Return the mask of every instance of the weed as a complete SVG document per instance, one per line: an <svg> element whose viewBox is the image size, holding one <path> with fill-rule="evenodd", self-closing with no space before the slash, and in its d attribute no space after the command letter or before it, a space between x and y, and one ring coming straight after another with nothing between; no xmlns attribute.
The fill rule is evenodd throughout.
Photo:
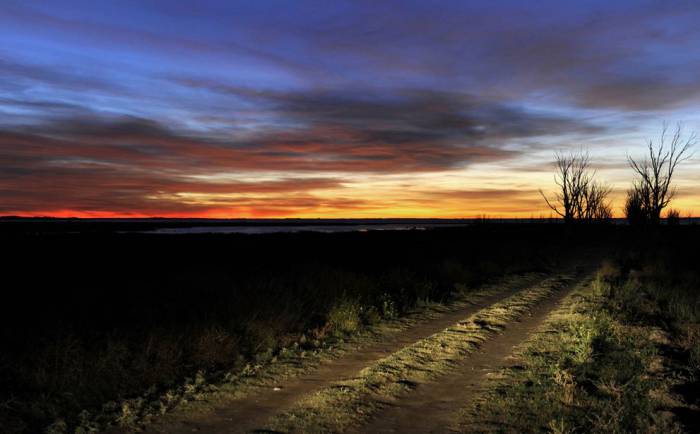
<svg viewBox="0 0 700 434"><path fill-rule="evenodd" d="M568 423L565 419L561 418L551 420L548 424L548 428L552 434L572 434L576 431L571 427L570 427Z"/></svg>
<svg viewBox="0 0 700 434"><path fill-rule="evenodd" d="M576 386L576 382L574 378L573 374L564 369L556 368L554 374L554 379L555 383L561 387L562 393L562 402L566 405L573 405L575 400Z"/></svg>
<svg viewBox="0 0 700 434"><path fill-rule="evenodd" d="M66 422L62 419L58 419L52 423L46 428L45 433L48 434L64 434L67 432L68 426Z"/></svg>
<svg viewBox="0 0 700 434"><path fill-rule="evenodd" d="M341 335L350 334L358 331L361 326L361 317L362 309L360 303L354 300L343 300L332 308L328 315L328 324L331 330L337 335Z"/></svg>
<svg viewBox="0 0 700 434"><path fill-rule="evenodd" d="M392 298L390 294L382 293L379 298L379 307L382 317L389 319L396 318L399 313L395 302Z"/></svg>

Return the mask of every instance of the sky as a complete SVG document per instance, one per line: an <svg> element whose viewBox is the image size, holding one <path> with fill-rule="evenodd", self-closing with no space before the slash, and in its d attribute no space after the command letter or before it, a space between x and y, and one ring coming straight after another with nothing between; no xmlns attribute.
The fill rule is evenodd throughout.
<svg viewBox="0 0 700 434"><path fill-rule="evenodd" d="M538 190L552 193L554 152L589 150L598 180L613 186L613 207L618 214L633 176L626 157L642 157L646 141L657 138L663 122L682 123L686 133L700 128L700 1L491 1L152 1L5 1L0 2L0 215L104 217L477 217L528 217L551 216ZM699 155L679 167L675 175L678 194L672 205L684 215L700 215L700 159Z"/></svg>

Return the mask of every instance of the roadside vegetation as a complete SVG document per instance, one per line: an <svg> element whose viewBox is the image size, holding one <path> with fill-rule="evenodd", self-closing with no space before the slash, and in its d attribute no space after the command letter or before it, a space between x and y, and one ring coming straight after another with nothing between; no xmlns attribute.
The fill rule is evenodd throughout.
<svg viewBox="0 0 700 434"><path fill-rule="evenodd" d="M504 274L557 268L573 242L595 245L595 238L550 227L496 227L483 225L466 229L356 234L286 234L271 236L153 236L130 234L3 233L3 246L16 253L4 264L7 281L22 285L12 302L1 305L3 351L0 356L0 425L4 433L73 432L78 428L89 431L110 424L130 425L190 401L225 384L256 373L259 368L292 353L310 355L366 329L368 325L401 317L421 304L446 302ZM533 252L536 243L546 247Z"/></svg>
<svg viewBox="0 0 700 434"><path fill-rule="evenodd" d="M442 331L402 349L362 370L357 378L336 383L309 396L297 404L292 409L277 416L270 424L274 432L323 433L341 432L364 421L389 400L394 399L408 392L418 383L432 380L447 372L467 354L477 350L482 342L511 322L525 314L532 306L550 295L572 278L549 278L539 284L524 290L502 301L482 309L470 317Z"/></svg>
<svg viewBox="0 0 700 434"><path fill-rule="evenodd" d="M308 338L304 335L290 346L282 348L271 359L248 365L240 372L229 372L221 379L213 378L208 382L204 379L194 387L176 391L170 391L154 400L133 399L122 402L137 410L128 421L118 415L118 422L121 427L135 429L153 422L157 432L169 432L180 420L205 419L217 408L239 408L246 398L253 396L264 396L272 391L283 388L296 378L313 372L322 365L364 349L380 346L405 331L422 326L451 313L482 304L493 298L497 298L540 281L544 278L541 272L509 275L477 288L457 287L452 300L441 303L421 301L411 310L403 314L361 323L358 329L351 331L337 331L322 340L312 350L307 346ZM176 398L172 412L162 412L163 401Z"/></svg>
<svg viewBox="0 0 700 434"><path fill-rule="evenodd" d="M483 398L465 408L455 429L462 432L650 433L698 432L700 416L698 385L700 378L700 293L698 289L700 275L689 258L672 250L668 243L660 241L653 244L654 250L636 250L634 254L625 253L599 271L596 279L569 296L558 310L552 314L542 329L519 349L516 364L500 373Z"/></svg>

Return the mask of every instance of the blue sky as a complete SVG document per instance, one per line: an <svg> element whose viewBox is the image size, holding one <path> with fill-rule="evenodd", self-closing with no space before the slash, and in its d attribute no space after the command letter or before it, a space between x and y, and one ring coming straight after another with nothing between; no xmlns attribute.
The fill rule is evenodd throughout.
<svg viewBox="0 0 700 434"><path fill-rule="evenodd" d="M633 175L624 160L643 151L644 141L656 136L663 122L683 122L687 131L699 129L700 5L690 1L587 1L353 2L95 1L5 2L0 10L0 213L32 215L323 216L503 216L548 214L537 190L552 188L551 161L555 150L590 148L600 178L614 186L616 208ZM691 161L678 171L678 207L688 213L700 209L697 165Z"/></svg>

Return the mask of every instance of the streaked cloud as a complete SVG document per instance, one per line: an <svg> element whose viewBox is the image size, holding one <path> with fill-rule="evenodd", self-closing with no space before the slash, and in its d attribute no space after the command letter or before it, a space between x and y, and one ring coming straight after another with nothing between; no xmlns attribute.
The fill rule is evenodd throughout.
<svg viewBox="0 0 700 434"><path fill-rule="evenodd" d="M6 43L0 51L0 213L106 215L315 216L422 216L527 215L545 212L536 190L550 186L552 152L590 146L600 175L623 193L628 179L625 158L665 121L685 120L688 129L699 129L700 79L699 29L700 5L687 1L555 2L404 2L400 4L356 2L289 2L238 3L210 1L189 5L166 2L22 2L7 0L0 16L0 36ZM682 205L694 209L694 183L680 179Z"/></svg>

